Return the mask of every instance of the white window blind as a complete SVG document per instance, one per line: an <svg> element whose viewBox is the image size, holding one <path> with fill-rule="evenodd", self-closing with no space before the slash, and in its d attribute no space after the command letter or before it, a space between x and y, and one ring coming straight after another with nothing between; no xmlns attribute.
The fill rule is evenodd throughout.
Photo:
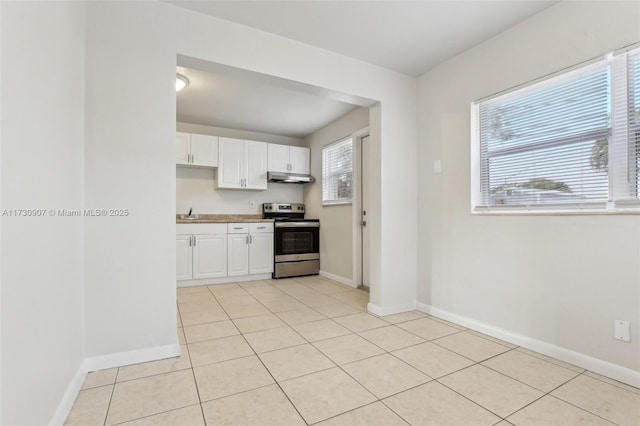
<svg viewBox="0 0 640 426"><path fill-rule="evenodd" d="M601 207L608 200L609 184L606 164L602 153L607 151L610 129L609 66L603 61L495 98L478 103L476 112L479 147L480 196L476 207L493 208L534 208L538 206L586 205L598 202Z"/></svg>
<svg viewBox="0 0 640 426"><path fill-rule="evenodd" d="M625 54L619 55L612 61L613 76L612 93L612 122L613 130L610 157L609 161L612 180L612 191L616 206L639 205L640 183L639 171L640 167L640 49L636 49Z"/></svg>
<svg viewBox="0 0 640 426"><path fill-rule="evenodd" d="M353 153L353 144L351 138L347 138L328 145L324 147L322 152L323 166L322 177L323 205L334 204L350 203L352 199Z"/></svg>

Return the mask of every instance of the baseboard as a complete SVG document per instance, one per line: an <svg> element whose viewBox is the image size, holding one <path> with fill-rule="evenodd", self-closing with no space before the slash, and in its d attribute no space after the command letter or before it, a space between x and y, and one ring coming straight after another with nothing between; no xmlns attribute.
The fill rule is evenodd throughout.
<svg viewBox="0 0 640 426"><path fill-rule="evenodd" d="M180 355L180 345L178 343L170 345L166 345L150 348L112 354L89 358L85 358L83 362L67 387L62 399L50 423L52 426L63 425L66 420L81 389L88 372L139 363L158 360L166 358L175 357Z"/></svg>
<svg viewBox="0 0 640 426"><path fill-rule="evenodd" d="M357 288L352 279L347 278L343 277L324 271L320 270L319 273L320 276L327 278L340 283L344 284L353 288Z"/></svg>
<svg viewBox="0 0 640 426"><path fill-rule="evenodd" d="M272 273L267 273L265 274L257 274L238 276L230 276L219 278L192 279L188 280L181 280L177 281L177 288L183 287L200 286L221 284L230 283L251 281L258 280L267 280L272 279Z"/></svg>
<svg viewBox="0 0 640 426"><path fill-rule="evenodd" d="M85 380L87 373L84 367L84 363L80 365L80 366L69 384L49 424L53 426L64 425L65 422L71 410L79 392L81 389Z"/></svg>
<svg viewBox="0 0 640 426"><path fill-rule="evenodd" d="M640 372L605 361L577 352L517 333L499 328L470 318L465 317L422 303L417 303L416 309L445 320L508 342L580 367L636 387L640 387Z"/></svg>
<svg viewBox="0 0 640 426"><path fill-rule="evenodd" d="M84 363L85 371L88 372L139 363L159 360L167 358L175 357L180 355L180 344L174 344L123 352L94 357L86 358Z"/></svg>
<svg viewBox="0 0 640 426"><path fill-rule="evenodd" d="M381 307L372 303L368 303L367 310L371 313L378 316L385 316L405 312L410 311L416 309L416 305L415 302L408 303L399 305Z"/></svg>

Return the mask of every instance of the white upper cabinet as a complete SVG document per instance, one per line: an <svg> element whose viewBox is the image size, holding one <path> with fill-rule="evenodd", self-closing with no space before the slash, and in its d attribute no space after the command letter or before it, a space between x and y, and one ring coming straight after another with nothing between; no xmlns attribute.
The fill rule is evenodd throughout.
<svg viewBox="0 0 640 426"><path fill-rule="evenodd" d="M218 149L219 139L217 136L213 136L196 134L191 134L191 143L192 165L211 167L218 167Z"/></svg>
<svg viewBox="0 0 640 426"><path fill-rule="evenodd" d="M181 165L197 166L202 167L218 167L218 137L214 136L176 132L176 164Z"/></svg>
<svg viewBox="0 0 640 426"><path fill-rule="evenodd" d="M268 171L275 172L309 174L310 168L310 149L308 148L276 144L268 144Z"/></svg>
<svg viewBox="0 0 640 426"><path fill-rule="evenodd" d="M289 154L290 162L290 172L300 174L310 174L310 149L302 147L296 147L292 146L290 149L290 156Z"/></svg>
<svg viewBox="0 0 640 426"><path fill-rule="evenodd" d="M219 164L215 188L267 190L267 144L263 142L248 141L236 139L219 137Z"/></svg>
<svg viewBox="0 0 640 426"><path fill-rule="evenodd" d="M221 188L226 188L239 189L243 187L244 149L244 141L240 140L221 137L219 140L219 165L217 173L216 187Z"/></svg>
<svg viewBox="0 0 640 426"><path fill-rule="evenodd" d="M267 190L267 144L263 142L249 141L245 141L245 189L250 189Z"/></svg>
<svg viewBox="0 0 640 426"><path fill-rule="evenodd" d="M185 165L190 164L190 152L191 134L178 132L176 135L176 164Z"/></svg>
<svg viewBox="0 0 640 426"><path fill-rule="evenodd" d="M288 172L289 162L289 146L276 144L268 144L268 171L277 172Z"/></svg>

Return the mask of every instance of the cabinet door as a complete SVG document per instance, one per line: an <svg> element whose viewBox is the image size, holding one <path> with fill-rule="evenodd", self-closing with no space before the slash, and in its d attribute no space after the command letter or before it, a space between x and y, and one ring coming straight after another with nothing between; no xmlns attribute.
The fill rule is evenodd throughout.
<svg viewBox="0 0 640 426"><path fill-rule="evenodd" d="M191 235L176 235L176 280L183 280L192 279L192 248L190 244Z"/></svg>
<svg viewBox="0 0 640 426"><path fill-rule="evenodd" d="M187 165L189 164L191 134L178 132L176 134L176 164Z"/></svg>
<svg viewBox="0 0 640 426"><path fill-rule="evenodd" d="M248 274L248 260L249 253L248 238L248 234L228 234L228 265L227 276L239 276Z"/></svg>
<svg viewBox="0 0 640 426"><path fill-rule="evenodd" d="M289 156L289 146L285 145L273 144L268 144L268 171L275 172L288 172Z"/></svg>
<svg viewBox="0 0 640 426"><path fill-rule="evenodd" d="M219 137L219 159L216 183L216 187L221 188L241 188L243 183L244 176L243 172L244 162L244 141L242 140Z"/></svg>
<svg viewBox="0 0 640 426"><path fill-rule="evenodd" d="M244 166L246 182L245 183L245 188L250 189L267 190L267 144L263 142L245 141L245 161Z"/></svg>
<svg viewBox="0 0 640 426"><path fill-rule="evenodd" d="M195 243L193 247L193 279L227 277L227 234L212 234L210 235L194 235Z"/></svg>
<svg viewBox="0 0 640 426"><path fill-rule="evenodd" d="M290 149L290 172L294 173L303 174L310 174L310 149L302 147L295 147L291 146Z"/></svg>
<svg viewBox="0 0 640 426"><path fill-rule="evenodd" d="M249 246L249 274L255 274L269 273L273 272L274 264L273 246L274 242L274 237L272 232L260 233L251 234L251 242Z"/></svg>
<svg viewBox="0 0 640 426"><path fill-rule="evenodd" d="M191 163L194 165L206 167L218 167L218 137L206 135L192 134L191 137L191 150L193 162Z"/></svg>

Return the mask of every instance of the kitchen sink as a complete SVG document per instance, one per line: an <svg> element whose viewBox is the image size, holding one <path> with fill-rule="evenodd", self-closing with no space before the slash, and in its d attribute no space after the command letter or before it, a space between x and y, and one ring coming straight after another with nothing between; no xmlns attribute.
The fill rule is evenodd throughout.
<svg viewBox="0 0 640 426"><path fill-rule="evenodd" d="M197 214L193 214L190 216L186 214L182 214L178 217L182 220L196 220L200 219L200 216Z"/></svg>

